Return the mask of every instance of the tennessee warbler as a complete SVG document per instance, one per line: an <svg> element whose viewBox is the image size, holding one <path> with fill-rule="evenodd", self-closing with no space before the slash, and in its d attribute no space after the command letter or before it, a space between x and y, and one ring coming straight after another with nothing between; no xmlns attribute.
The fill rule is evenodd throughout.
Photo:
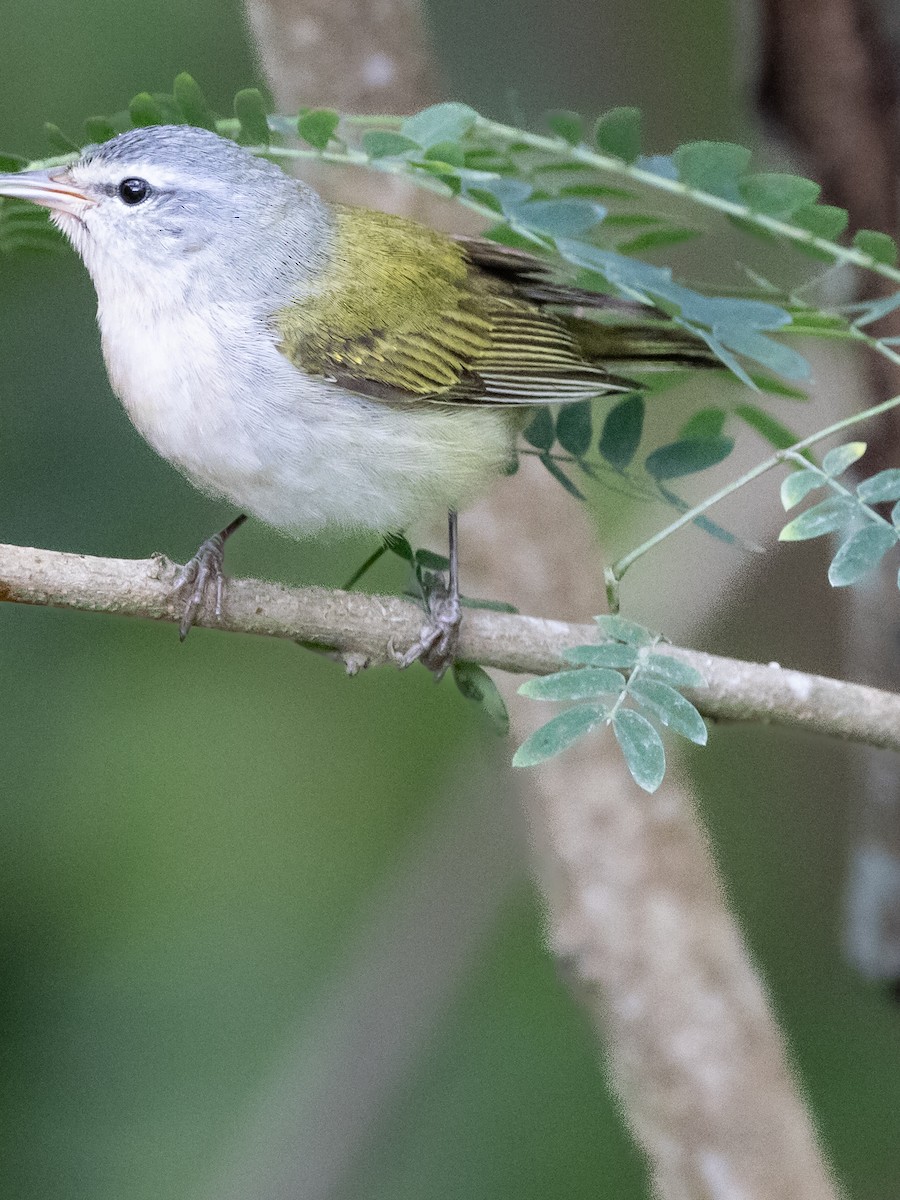
<svg viewBox="0 0 900 1200"><path fill-rule="evenodd" d="M510 464L516 436L531 405L582 400L630 386L610 375L602 363L647 356L646 334L565 313L565 308L606 308L610 298L553 283L542 261L481 239L452 238L396 216L327 202L278 166L211 132L185 125L139 128L86 150L69 166L0 176L0 194L44 205L83 259L96 288L103 353L112 387L146 441L204 491L228 500L274 526L299 535L330 526L390 533L439 510L451 513L450 585L428 600L429 615L419 640L401 659L404 666L419 657L439 674L452 654L459 623L455 514ZM182 637L210 593L221 612L223 543L244 516L202 546L177 583L187 589ZM649 351L670 361L706 358L697 343L687 338Z"/></svg>

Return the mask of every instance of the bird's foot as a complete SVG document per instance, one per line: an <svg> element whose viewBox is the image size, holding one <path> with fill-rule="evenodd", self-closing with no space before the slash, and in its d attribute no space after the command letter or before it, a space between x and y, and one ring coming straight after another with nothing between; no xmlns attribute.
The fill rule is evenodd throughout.
<svg viewBox="0 0 900 1200"><path fill-rule="evenodd" d="M418 660L440 680L454 660L457 648L462 617L462 613L458 595L454 595L441 578L433 581L426 596L426 606L427 618L415 643L404 653L397 656L398 665L402 670Z"/></svg>
<svg viewBox="0 0 900 1200"><path fill-rule="evenodd" d="M224 563L224 546L228 538L247 518L242 514L221 531L201 544L196 553L182 568L173 585L173 594L185 592L186 596L179 628L180 641L184 641L201 611L211 607L217 621L221 618L225 586Z"/></svg>

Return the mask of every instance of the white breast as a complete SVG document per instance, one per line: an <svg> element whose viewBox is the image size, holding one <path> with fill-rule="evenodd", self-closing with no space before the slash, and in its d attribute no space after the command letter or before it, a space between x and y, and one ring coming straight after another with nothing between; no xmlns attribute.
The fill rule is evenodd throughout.
<svg viewBox="0 0 900 1200"><path fill-rule="evenodd" d="M132 305L101 304L98 312L104 355L112 384L137 428L152 446L204 491L227 499L273 525L300 534L329 524L386 531L400 529L449 507L461 507L486 486L508 461L513 437L507 415L492 408L403 410L365 399L297 370L278 350L274 338L252 313L214 306L190 313L182 305L160 308L143 317Z"/></svg>

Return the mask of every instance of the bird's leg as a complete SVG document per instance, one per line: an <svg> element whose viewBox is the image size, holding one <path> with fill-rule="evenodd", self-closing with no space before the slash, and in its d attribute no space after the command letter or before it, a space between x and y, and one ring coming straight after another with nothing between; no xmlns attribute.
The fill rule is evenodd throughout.
<svg viewBox="0 0 900 1200"><path fill-rule="evenodd" d="M185 600L183 613L179 628L180 641L184 640L189 632L200 609L214 598L214 612L217 620L221 617L225 582L224 569L224 546L226 541L247 519L246 514L241 514L221 531L201 544L197 552L182 568L174 584L173 592L191 589Z"/></svg>
<svg viewBox="0 0 900 1200"><path fill-rule="evenodd" d="M448 520L449 540L449 571L447 581L436 575L432 576L424 592L427 619L416 642L397 660L401 669L419 660L440 679L452 663L456 651L462 616L460 601L459 578L457 513L451 509Z"/></svg>

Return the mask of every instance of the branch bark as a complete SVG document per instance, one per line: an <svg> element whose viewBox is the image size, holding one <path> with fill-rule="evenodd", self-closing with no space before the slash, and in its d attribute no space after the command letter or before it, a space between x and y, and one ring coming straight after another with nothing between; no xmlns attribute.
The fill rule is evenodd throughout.
<svg viewBox="0 0 900 1200"><path fill-rule="evenodd" d="M879 747L900 750L900 696L859 685L815 675L667 646L665 652L696 668L707 680L707 687L686 692L704 716L714 720L755 721L794 726ZM422 622L421 609L399 598L311 587L297 588L251 579L230 580L220 620L210 613L201 614L197 624L209 628L290 639L336 653L353 673L363 667L393 662L392 646L400 650L414 642ZM179 567L160 554L144 560L112 559L0 544L0 601L57 607L174 622L181 618L181 602L171 589ZM598 626L473 609L464 615L459 658L511 673L547 674L565 666L562 655L566 647L600 641Z"/></svg>

